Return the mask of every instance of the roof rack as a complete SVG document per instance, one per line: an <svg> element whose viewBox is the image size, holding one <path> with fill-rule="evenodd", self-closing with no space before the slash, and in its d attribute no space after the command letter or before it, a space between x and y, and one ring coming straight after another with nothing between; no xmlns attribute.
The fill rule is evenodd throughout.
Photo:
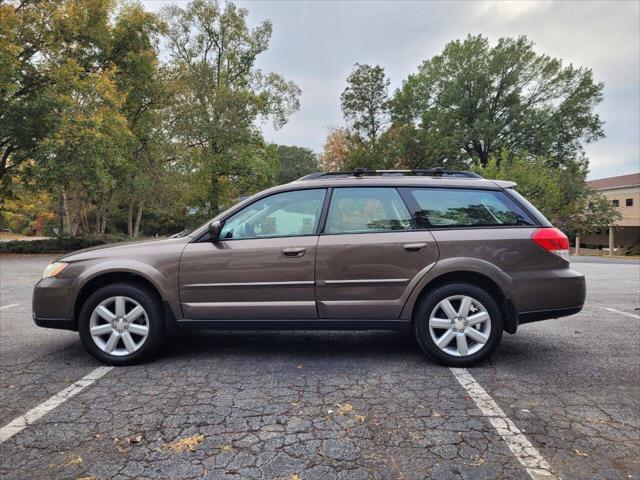
<svg viewBox="0 0 640 480"><path fill-rule="evenodd" d="M451 176L471 178L484 178L478 174L468 171L449 170L438 167L429 169L385 170L378 170L363 168L357 168L352 171L318 172L306 175L297 180L310 180L334 176L343 177L386 176L427 176L436 177Z"/></svg>

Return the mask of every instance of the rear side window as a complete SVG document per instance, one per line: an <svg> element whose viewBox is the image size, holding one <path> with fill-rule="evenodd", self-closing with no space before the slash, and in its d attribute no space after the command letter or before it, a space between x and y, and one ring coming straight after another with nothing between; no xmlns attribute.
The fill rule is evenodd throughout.
<svg viewBox="0 0 640 480"><path fill-rule="evenodd" d="M326 222L325 233L332 234L339 234L373 232L380 232L409 229L412 225L410 214L399 194L395 188L376 188L361 187L357 188L334 188L331 199L331 203Z"/></svg>
<svg viewBox="0 0 640 480"><path fill-rule="evenodd" d="M529 216L502 191L462 189L428 188L410 188L406 189L414 200L415 209L414 216L418 228L439 227L437 228L456 227L514 226L519 225L534 225L535 223Z"/></svg>

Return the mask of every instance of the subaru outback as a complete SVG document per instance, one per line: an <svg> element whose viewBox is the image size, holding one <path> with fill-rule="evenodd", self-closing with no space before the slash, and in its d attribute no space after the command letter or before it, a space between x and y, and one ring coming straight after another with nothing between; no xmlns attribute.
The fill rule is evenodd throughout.
<svg viewBox="0 0 640 480"><path fill-rule="evenodd" d="M76 330L87 350L105 364L119 365L136 363L151 356L177 329L318 329L329 330L408 329L421 347L430 358L446 366L471 366L487 358L496 349L504 331L513 335L521 324L575 314L581 310L585 297L584 275L570 269L568 238L516 191L514 182L489 180L469 172L443 170L377 171L360 169L352 172L317 173L267 190L242 201L191 233L173 238L97 247L72 253L49 265L33 291L33 319L38 326Z"/></svg>

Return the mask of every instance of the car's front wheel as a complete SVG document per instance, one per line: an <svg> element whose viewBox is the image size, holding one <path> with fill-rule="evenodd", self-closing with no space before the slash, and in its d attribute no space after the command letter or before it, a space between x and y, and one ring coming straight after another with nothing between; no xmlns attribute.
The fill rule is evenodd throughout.
<svg viewBox="0 0 640 480"><path fill-rule="evenodd" d="M427 355L439 363L449 366L458 367L472 366L489 357L501 340L503 325L501 312L496 301L491 294L475 285L462 283L442 285L433 290L422 299L415 313L414 320L414 330L418 342Z"/></svg>
<svg viewBox="0 0 640 480"><path fill-rule="evenodd" d="M138 363L154 354L161 345L164 338L164 322L159 302L154 293L143 287L134 284L118 283L99 288L87 299L80 311L79 324L79 333L85 348L96 358L110 365L125 365Z"/></svg>

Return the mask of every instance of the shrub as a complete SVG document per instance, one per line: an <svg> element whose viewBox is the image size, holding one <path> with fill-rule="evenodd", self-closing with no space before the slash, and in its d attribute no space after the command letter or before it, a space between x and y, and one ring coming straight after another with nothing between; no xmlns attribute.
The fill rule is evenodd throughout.
<svg viewBox="0 0 640 480"><path fill-rule="evenodd" d="M84 236L80 237L66 236L37 240L16 240L4 242L0 242L0 254L6 254L10 253L19 254L43 254L66 253L82 249L125 240L129 240L126 237L109 235L103 236Z"/></svg>

